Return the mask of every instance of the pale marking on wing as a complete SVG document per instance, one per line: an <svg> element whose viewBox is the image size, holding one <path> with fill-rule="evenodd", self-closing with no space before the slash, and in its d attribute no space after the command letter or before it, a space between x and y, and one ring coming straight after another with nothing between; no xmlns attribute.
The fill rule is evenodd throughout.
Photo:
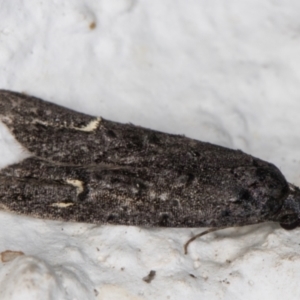
<svg viewBox="0 0 300 300"><path fill-rule="evenodd" d="M68 203L60 202L62 203L57 202L59 203L52 203L51 206L53 207L62 208L66 208L73 205L75 204L71 202L72 203Z"/></svg>
<svg viewBox="0 0 300 300"><path fill-rule="evenodd" d="M94 120L93 120L86 125L87 126L81 127L73 127L74 129L85 132L91 132L97 129L101 121L101 117L99 117Z"/></svg>
<svg viewBox="0 0 300 300"><path fill-rule="evenodd" d="M69 128L74 129L79 131L88 132L92 132L97 129L99 125L102 120L101 117L97 117L97 118L89 122L86 126L82 127L70 126L69 127L65 124L63 125L59 125L46 122L38 119L34 119L32 123L39 124L46 126L52 126L60 128Z"/></svg>
<svg viewBox="0 0 300 300"><path fill-rule="evenodd" d="M77 192L77 196L78 195L84 191L84 183L82 181L75 179L67 179L66 182L71 185L75 187L76 187Z"/></svg>

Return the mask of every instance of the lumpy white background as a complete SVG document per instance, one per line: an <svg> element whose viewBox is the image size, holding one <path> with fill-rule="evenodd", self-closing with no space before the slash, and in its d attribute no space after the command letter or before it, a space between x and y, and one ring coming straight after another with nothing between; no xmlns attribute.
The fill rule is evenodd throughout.
<svg viewBox="0 0 300 300"><path fill-rule="evenodd" d="M122 0L16 1L0 1L0 88L28 93L82 112L121 122L127 122L166 132L181 134L243 151L276 164L290 182L300 185L300 36L300 3L295 0L282 1L274 0L210 0ZM183 243L203 229L153 229L119 226L101 226L45 221L0 212L0 253L7 250L20 251L26 254L6 263L0 263L0 300L48 300L169 299L173 300L190 299L298 299L300 295L300 230L285 231L276 224L269 223L219 231L203 237L191 244L188 255L183 255ZM12 138L3 124L0 128L0 167L21 159L25 152ZM157 273L150 284L142 280L152 269Z"/></svg>

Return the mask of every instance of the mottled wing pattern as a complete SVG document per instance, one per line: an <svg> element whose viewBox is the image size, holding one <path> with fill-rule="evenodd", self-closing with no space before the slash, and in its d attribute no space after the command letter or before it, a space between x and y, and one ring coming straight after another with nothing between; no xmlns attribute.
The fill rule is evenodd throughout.
<svg viewBox="0 0 300 300"><path fill-rule="evenodd" d="M128 124L121 124L79 113L33 97L7 91L0 91L0 119L9 129L21 145L32 153L32 157L0 171L0 205L7 210L43 218L106 224L106 223L132 225L180 227L199 227L204 226L219 227L245 225L274 219L284 202L289 192L289 187L284 177L275 166L239 151L233 150L187 138L183 136L163 133Z"/></svg>

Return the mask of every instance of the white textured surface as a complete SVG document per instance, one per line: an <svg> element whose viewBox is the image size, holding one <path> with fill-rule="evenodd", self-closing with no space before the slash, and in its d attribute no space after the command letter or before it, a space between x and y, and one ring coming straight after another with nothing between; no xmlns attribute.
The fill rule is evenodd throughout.
<svg viewBox="0 0 300 300"><path fill-rule="evenodd" d="M0 1L0 88L22 91L88 113L123 122L128 122L168 132L178 133L241 150L276 164L291 182L300 185L299 134L300 116L300 3L295 0L282 1L270 0L221 1L187 0L126 0L20 1ZM25 255L5 264L0 264L0 300L13 300L138 299L298 299L300 295L299 279L300 273L300 230L284 231L275 224L264 224L220 231L206 236L191 244L189 256L183 255L182 245L194 233L198 233L200 229L150 229L116 226L93 226L85 224L59 223L14 216L6 213L0 213L0 252L7 250L23 251ZM20 147L14 144L5 127L0 126L0 167L26 155ZM141 280L155 269L156 275L151 284Z"/></svg>

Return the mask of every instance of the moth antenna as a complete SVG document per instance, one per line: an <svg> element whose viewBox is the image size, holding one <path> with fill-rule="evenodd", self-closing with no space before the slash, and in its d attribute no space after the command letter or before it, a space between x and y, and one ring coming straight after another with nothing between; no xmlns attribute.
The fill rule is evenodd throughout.
<svg viewBox="0 0 300 300"><path fill-rule="evenodd" d="M220 227L218 228L211 228L200 233L189 239L184 245L184 254L187 255L188 253L188 248L189 244L198 238L207 234L213 232L227 228L229 227Z"/></svg>

